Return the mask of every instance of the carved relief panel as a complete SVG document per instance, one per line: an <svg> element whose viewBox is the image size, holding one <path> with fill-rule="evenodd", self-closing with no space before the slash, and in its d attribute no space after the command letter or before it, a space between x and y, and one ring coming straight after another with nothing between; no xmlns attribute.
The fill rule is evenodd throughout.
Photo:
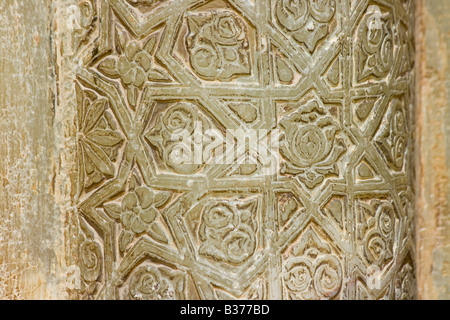
<svg viewBox="0 0 450 320"><path fill-rule="evenodd" d="M214 0L79 0L78 61L76 84L77 100L77 166L73 195L78 211L68 222L68 261L80 272L80 281L70 292L72 298L103 299L386 299L413 298L415 294L413 212L410 205L413 200L412 152L413 112L413 26L409 20L413 13L410 1ZM280 143L275 162L228 160L225 146L237 144L249 132L257 132ZM252 147L245 147L240 154L245 158L253 158Z"/></svg>

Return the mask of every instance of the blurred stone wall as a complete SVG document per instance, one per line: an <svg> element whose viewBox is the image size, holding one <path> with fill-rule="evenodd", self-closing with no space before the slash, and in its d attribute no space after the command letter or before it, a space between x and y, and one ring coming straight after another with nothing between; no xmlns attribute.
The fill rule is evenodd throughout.
<svg viewBox="0 0 450 320"><path fill-rule="evenodd" d="M418 285L419 299L450 299L450 186L449 182L450 172L450 75L449 71L450 55L450 0L419 0L416 22L418 63L416 67L418 76L417 81L417 142L416 159L418 191L417 196L417 217Z"/></svg>

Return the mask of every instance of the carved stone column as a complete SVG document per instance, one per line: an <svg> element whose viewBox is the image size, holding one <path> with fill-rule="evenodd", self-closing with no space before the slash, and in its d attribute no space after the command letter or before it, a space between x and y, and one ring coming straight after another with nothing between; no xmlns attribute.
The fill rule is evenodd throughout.
<svg viewBox="0 0 450 320"><path fill-rule="evenodd" d="M414 1L296 0L77 0L57 2L57 53L60 107L58 119L66 125L66 153L62 163L71 166L73 211L69 209L65 228L66 240L67 289L70 298L129 299L413 299L416 295L415 277L413 144L414 138ZM234 143L250 132L264 132L269 139L279 134L280 149L269 169L260 161L219 163L178 161L174 156L195 153L196 146L172 137L183 130L193 135L193 139L203 138L200 153L213 159L219 157L218 144L207 132L230 133ZM242 154L250 156L250 147Z"/></svg>

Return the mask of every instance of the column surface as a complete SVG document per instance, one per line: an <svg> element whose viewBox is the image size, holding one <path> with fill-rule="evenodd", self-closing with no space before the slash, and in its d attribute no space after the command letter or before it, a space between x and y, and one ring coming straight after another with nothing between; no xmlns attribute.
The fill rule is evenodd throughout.
<svg viewBox="0 0 450 320"><path fill-rule="evenodd" d="M411 1L224 1L165 1L114 0L74 2L73 46L76 105L76 148L72 198L77 209L70 219L71 263L75 279L69 295L74 298L155 299L224 299L244 298L267 299L402 299L416 297L415 285L413 140L414 126L414 12ZM266 164L250 146L244 147L241 155L251 161L217 161L225 148L254 132L273 138L279 132L279 153ZM211 133L231 133L225 143Z"/></svg>
<svg viewBox="0 0 450 320"><path fill-rule="evenodd" d="M36 20L18 19L10 8L1 8L11 18L0 26L11 32L25 23L21 37L28 46L45 37L43 56L32 54L22 60L43 58L35 69L25 66L19 73L45 75L45 88L55 88L38 95L17 95L24 100L5 109L9 117L18 116L0 128L2 139L12 145L1 152L2 156L13 150L11 131L30 138L30 169L39 183L16 181L14 195L33 193L21 202L7 198L13 176L23 179L24 175L3 175L0 203L4 217L25 218L28 228L18 223L7 227L21 235L36 234L27 240L38 252L24 261L43 261L35 279L44 288L24 297L93 299L410 299L417 297L416 287L414 139L415 118L415 76L414 1L406 0L321 0L57 0L36 2L31 15ZM28 163L19 151L1 169ZM0 257L0 266L8 266L13 239L6 241L8 253ZM2 52L2 64L8 78L16 72L7 68L10 54ZM30 125L23 120L29 104L36 108ZM34 39L29 27L43 24ZM35 205L32 201L47 193L49 197ZM9 84L3 80L0 89L8 93ZM22 203L30 206L25 210L16 210ZM30 8L15 3L23 12ZM43 19L41 9L49 14ZM11 40L0 38L1 44Z"/></svg>

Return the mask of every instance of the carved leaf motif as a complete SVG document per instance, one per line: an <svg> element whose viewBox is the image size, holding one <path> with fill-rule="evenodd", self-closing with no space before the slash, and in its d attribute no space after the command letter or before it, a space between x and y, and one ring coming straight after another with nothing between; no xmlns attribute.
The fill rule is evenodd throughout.
<svg viewBox="0 0 450 320"><path fill-rule="evenodd" d="M77 156L78 162L77 160L78 181L76 193L76 196L80 194L85 185L85 171L84 162L85 164L84 152L82 143L78 143L77 146Z"/></svg>
<svg viewBox="0 0 450 320"><path fill-rule="evenodd" d="M100 182L106 178L111 178L115 173L114 162L117 160L118 150L122 145L123 139L122 135L117 132L117 128L112 117L108 111L109 107L109 100L105 98L100 98L90 90L83 90L77 82L76 87L78 107L78 112L77 116L78 124L77 146L78 170L78 185L76 193L78 196L83 192L84 188L88 188Z"/></svg>
<svg viewBox="0 0 450 320"><path fill-rule="evenodd" d="M115 171L114 167L108 157L103 150L87 140L82 140L84 150L86 154L89 158L102 173L109 176L113 176Z"/></svg>
<svg viewBox="0 0 450 320"><path fill-rule="evenodd" d="M390 14L384 14L378 5L370 5L358 29L357 52L357 80L360 82L370 79L370 77L375 77L375 79L380 80L388 74L393 63L394 59L394 48L392 30L391 19Z"/></svg>
<svg viewBox="0 0 450 320"><path fill-rule="evenodd" d="M138 90L136 87L132 86L130 86L127 90L127 99L130 105L134 108L136 107L137 103Z"/></svg>
<svg viewBox="0 0 450 320"><path fill-rule="evenodd" d="M108 57L109 58L105 58L99 65L99 70L108 76L112 77L116 77L120 74L119 73L116 67L116 61L114 58Z"/></svg>
<svg viewBox="0 0 450 320"><path fill-rule="evenodd" d="M294 76L293 72L284 59L278 56L277 56L276 60L276 64L278 77L280 81L285 83L289 83L293 80Z"/></svg>
<svg viewBox="0 0 450 320"><path fill-rule="evenodd" d="M156 208L160 208L164 206L169 200L171 196L171 193L169 192L160 192L156 194L154 200L154 204Z"/></svg>
<svg viewBox="0 0 450 320"><path fill-rule="evenodd" d="M170 80L170 78L167 74L167 73L162 70L158 69L154 68L156 69L149 70L148 73L149 79L153 81L165 81Z"/></svg>
<svg viewBox="0 0 450 320"><path fill-rule="evenodd" d="M127 248L134 238L134 234L132 232L125 230L124 230L120 233L119 240L119 249L123 254L127 249Z"/></svg>
<svg viewBox="0 0 450 320"><path fill-rule="evenodd" d="M123 55L124 53L125 48L126 44L129 40L127 33L120 28L118 28L116 29L115 38L116 46L116 50L119 55Z"/></svg>
<svg viewBox="0 0 450 320"><path fill-rule="evenodd" d="M156 223L153 223L148 231L148 233L151 237L160 242L167 244L169 243L168 237L167 236L160 226Z"/></svg>
<svg viewBox="0 0 450 320"><path fill-rule="evenodd" d="M370 99L365 99L361 102L358 105L356 109L356 114L359 120L361 121L365 121L368 117L373 109L377 100L376 98L372 98Z"/></svg>
<svg viewBox="0 0 450 320"><path fill-rule="evenodd" d="M133 5L137 6L138 5L142 5L149 6L159 2L165 1L163 0L126 0Z"/></svg>
<svg viewBox="0 0 450 320"><path fill-rule="evenodd" d="M144 46L144 50L149 54L152 55L154 52L155 47L156 43L156 37L154 36L148 40Z"/></svg>
<svg viewBox="0 0 450 320"><path fill-rule="evenodd" d="M230 103L229 106L239 117L247 123L251 123L255 121L256 120L258 116L258 112L256 107L252 104L247 102L243 102L239 103L237 102L235 103Z"/></svg>
<svg viewBox="0 0 450 320"><path fill-rule="evenodd" d="M116 220L119 220L120 218L121 209L119 205L113 203L109 203L104 205L104 208L107 214L112 218Z"/></svg>
<svg viewBox="0 0 450 320"><path fill-rule="evenodd" d="M386 160L390 168L396 171L400 171L404 168L405 153L408 143L408 126L404 108L404 102L395 98L391 103L384 123L382 124L381 129L376 140L377 145L381 151L383 156Z"/></svg>
<svg viewBox="0 0 450 320"><path fill-rule="evenodd" d="M110 147L114 147L122 141L122 138L118 133L111 130L95 130L90 132L85 136L90 140L90 141L100 146Z"/></svg>
<svg viewBox="0 0 450 320"><path fill-rule="evenodd" d="M99 100L95 102L88 108L87 113L85 117L85 121L83 129L83 132L86 133L90 132L94 127L99 120L105 110L106 106L106 104L109 102L105 99L99 99Z"/></svg>
<svg viewBox="0 0 450 320"><path fill-rule="evenodd" d="M85 100L84 102L85 97L82 89L78 83L76 83L75 86L77 101L77 128L80 133L82 129L85 112L84 108Z"/></svg>
<svg viewBox="0 0 450 320"><path fill-rule="evenodd" d="M280 207L281 219L281 223L283 224L289 220L293 214L297 211L298 207L298 203L292 198L289 198L286 203L282 206Z"/></svg>

